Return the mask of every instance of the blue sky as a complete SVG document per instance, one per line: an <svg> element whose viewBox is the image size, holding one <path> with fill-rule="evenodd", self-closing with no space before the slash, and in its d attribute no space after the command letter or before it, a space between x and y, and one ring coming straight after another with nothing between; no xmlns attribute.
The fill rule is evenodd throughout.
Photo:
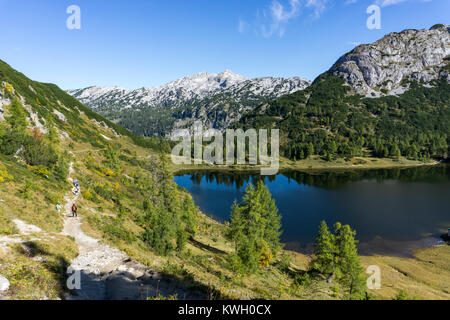
<svg viewBox="0 0 450 320"><path fill-rule="evenodd" d="M91 85L110 86L116 85L128 88L149 87L163 84L183 76L203 71L216 73L228 69L248 77L271 76L291 77L298 76L312 79L329 68L341 55L349 51L358 43L370 43L390 32L411 28L428 28L437 23L450 24L450 0L444 0L163 0L131 0L127 1L111 0L0 0L0 59L5 61L34 80L56 83L63 89L86 87ZM366 11L370 4L378 4L381 9L381 30L369 30L365 24L369 16ZM69 30L66 26L67 15L66 10L69 5L78 5L81 10L81 30Z"/></svg>

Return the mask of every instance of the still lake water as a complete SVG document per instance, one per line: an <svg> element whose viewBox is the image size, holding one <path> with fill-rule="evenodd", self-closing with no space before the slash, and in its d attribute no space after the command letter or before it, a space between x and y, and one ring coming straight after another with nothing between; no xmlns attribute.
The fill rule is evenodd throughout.
<svg viewBox="0 0 450 320"><path fill-rule="evenodd" d="M284 172L274 176L263 178L259 175L246 173L203 172L187 173L175 177L175 182L189 191L192 195L195 202L204 213L222 222L227 221L230 215L230 208L234 200L240 201L248 183L254 183L259 179L263 179L271 192L282 215L283 231L282 239L287 248L307 252L311 250L311 245L321 221L325 220L330 226L338 221L357 230L357 237L360 242L361 253L389 253L408 254L410 249L436 244L441 234L446 233L450 225L450 165L439 166L402 169L389 169L342 172L326 172L308 173L296 171Z"/></svg>

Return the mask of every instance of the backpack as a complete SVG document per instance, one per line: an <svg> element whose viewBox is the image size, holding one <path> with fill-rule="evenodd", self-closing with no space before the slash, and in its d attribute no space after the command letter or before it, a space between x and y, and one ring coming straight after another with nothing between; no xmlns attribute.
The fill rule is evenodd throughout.
<svg viewBox="0 0 450 320"><path fill-rule="evenodd" d="M77 208L74 204L72 207L72 211L74 212L77 211Z"/></svg>

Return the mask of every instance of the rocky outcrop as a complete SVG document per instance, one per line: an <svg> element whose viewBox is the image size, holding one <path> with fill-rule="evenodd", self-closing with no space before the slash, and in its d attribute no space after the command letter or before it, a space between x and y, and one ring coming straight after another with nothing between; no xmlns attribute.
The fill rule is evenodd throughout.
<svg viewBox="0 0 450 320"><path fill-rule="evenodd" d="M3 98L0 92L0 120L5 120L4 115L4 111L3 106L8 105L12 102L8 99Z"/></svg>
<svg viewBox="0 0 450 320"><path fill-rule="evenodd" d="M428 30L406 30L399 33L391 33L372 44L358 46L354 50L340 58L330 70L332 74L343 79L359 94L370 96L376 96L401 93L408 88L404 80L416 80L427 83L440 78L444 78L450 81L449 67L450 63L450 25L437 25Z"/></svg>

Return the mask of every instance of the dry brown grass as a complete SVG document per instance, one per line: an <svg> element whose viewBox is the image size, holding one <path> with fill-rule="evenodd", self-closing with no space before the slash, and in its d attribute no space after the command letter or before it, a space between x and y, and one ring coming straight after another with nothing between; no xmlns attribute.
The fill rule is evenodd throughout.
<svg viewBox="0 0 450 320"><path fill-rule="evenodd" d="M373 290L372 292L378 299L393 299L402 290L406 292L410 298L433 300L437 299L450 300L450 246L432 248L417 250L414 254L414 258L409 258L386 256L378 256L362 257L362 263L364 267L371 265L377 265L381 268L382 286L381 290Z"/></svg>

